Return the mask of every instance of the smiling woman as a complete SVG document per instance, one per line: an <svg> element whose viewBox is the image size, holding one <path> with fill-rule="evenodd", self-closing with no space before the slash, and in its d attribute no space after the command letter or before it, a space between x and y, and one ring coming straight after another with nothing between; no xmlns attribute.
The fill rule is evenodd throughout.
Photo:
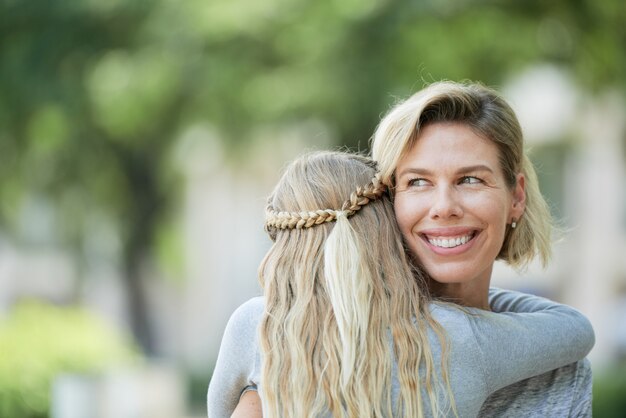
<svg viewBox="0 0 626 418"><path fill-rule="evenodd" d="M493 263L500 251L509 227L523 215L525 198L523 174L517 175L512 188L508 185L500 167L497 147L490 141L478 135L465 124L441 122L428 125L421 131L419 138L398 164L395 192L395 211L399 225L408 246L437 283L469 283L480 290L481 294L487 295ZM489 306L485 299L483 308Z"/></svg>
<svg viewBox="0 0 626 418"><path fill-rule="evenodd" d="M379 124L372 143L373 158L379 163L382 181L393 190L395 214L410 256L427 273L431 295L466 306L495 311L505 315L516 310L513 305L497 307L489 291L494 262L499 259L519 269L538 256L546 264L550 256L552 220L546 203L539 190L536 174L525 152L521 127L513 110L497 92L478 84L440 82L428 86L392 109ZM504 388L491 395L483 405L479 416L577 416L591 416L591 373L588 361L583 360Z"/></svg>

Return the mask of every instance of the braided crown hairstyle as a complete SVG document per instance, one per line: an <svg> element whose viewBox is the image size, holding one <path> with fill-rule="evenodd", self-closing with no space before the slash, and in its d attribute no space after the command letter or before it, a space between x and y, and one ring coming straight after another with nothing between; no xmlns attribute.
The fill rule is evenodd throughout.
<svg viewBox="0 0 626 418"><path fill-rule="evenodd" d="M318 152L303 156L289 165L270 197L267 211L266 228L274 243L259 268L259 279L264 292L266 307L260 330L262 372L260 393L265 417L321 416L329 412L335 417L423 416L427 409L436 417L443 408L439 400L453 406L451 394L440 398L442 382L448 383L443 366L443 376L432 372L435 368L427 333L430 327L440 335L440 343L445 347L444 331L431 317L426 307L428 300L421 274L410 266L394 216L393 209L385 188L376 175L375 164L369 159L358 155L336 152ZM397 401L391 397L392 358L396 359L400 392Z"/></svg>
<svg viewBox="0 0 626 418"><path fill-rule="evenodd" d="M387 191L387 187L382 183L377 174L369 184L363 187L359 186L356 190L351 193L350 198L343 202L340 209L321 209L295 212L283 211L277 211L270 204L266 209L266 220L265 227L273 240L275 235L271 229L294 229L309 228L324 223L333 221L342 215L349 217L353 215L369 202L378 199Z"/></svg>

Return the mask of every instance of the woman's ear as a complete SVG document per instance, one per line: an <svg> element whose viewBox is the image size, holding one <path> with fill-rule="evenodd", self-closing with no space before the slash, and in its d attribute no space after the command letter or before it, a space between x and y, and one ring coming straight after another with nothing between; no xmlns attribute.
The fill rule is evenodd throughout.
<svg viewBox="0 0 626 418"><path fill-rule="evenodd" d="M518 173L516 177L516 182L515 186L513 190L513 196L511 210L511 218L509 221L509 223L513 221L518 221L522 216L525 210L526 201L525 182L525 178L524 174Z"/></svg>

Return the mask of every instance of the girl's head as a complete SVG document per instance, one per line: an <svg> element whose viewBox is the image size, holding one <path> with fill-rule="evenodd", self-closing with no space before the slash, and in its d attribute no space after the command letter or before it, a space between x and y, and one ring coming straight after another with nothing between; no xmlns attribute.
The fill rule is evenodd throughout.
<svg viewBox="0 0 626 418"><path fill-rule="evenodd" d="M399 374L403 379L400 402L410 416L418 416L422 403L420 391L411 390L421 385L417 371L420 364L433 363L425 329L432 321L424 307L426 298L420 285L421 275L410 267L385 186L378 180L375 164L365 157L339 152L316 152L299 158L288 166L271 195L266 214L266 229L274 243L260 266L259 275L266 302L266 311L261 328L261 343L263 363L262 394L265 416L316 416L328 410L335 416L383 416L391 411L390 383L392 364L389 343L389 330L394 336L395 349L408 353L398 361ZM438 406L434 388L428 387L428 396L434 408ZM417 328L411 324L414 317L425 318Z"/></svg>
<svg viewBox="0 0 626 418"><path fill-rule="evenodd" d="M386 216L390 206L386 198L386 187L376 177L376 167L373 161L360 155L337 152L314 152L303 156L293 162L288 166L268 200L266 229L272 240L278 243L289 238L289 244L299 246L308 241L319 241L320 237L325 239L333 228L338 215L344 210L350 217L362 208L358 218L351 219L351 224L363 237L373 235L372 227L382 226L388 228L393 225L392 218ZM350 198L358 200L348 202ZM355 205L360 201L364 205ZM294 239L300 243L295 244ZM349 206L354 206L352 211Z"/></svg>
<svg viewBox="0 0 626 418"><path fill-rule="evenodd" d="M381 121L374 135L372 145L372 155L379 165L382 182L395 188L398 165L415 147L426 127L443 126L453 124L467 126L480 138L490 141L497 154L500 172L512 195L521 180L524 196L525 209L519 219L515 219L516 228L508 228L497 257L516 267L524 266L538 254L545 265L550 255L551 217L546 203L539 190L538 181L532 165L525 153L521 128L513 110L497 92L481 85L450 82L438 82L430 85L394 107Z"/></svg>

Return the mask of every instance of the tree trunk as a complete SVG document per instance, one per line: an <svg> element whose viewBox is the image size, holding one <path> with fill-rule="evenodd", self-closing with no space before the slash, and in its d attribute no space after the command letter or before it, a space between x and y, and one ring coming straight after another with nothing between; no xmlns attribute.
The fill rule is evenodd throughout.
<svg viewBox="0 0 626 418"><path fill-rule="evenodd" d="M138 343L146 355L150 356L155 354L155 343L149 311L147 296L142 278L141 264L145 252L143 248L135 247L129 248L133 244L129 243L123 262L124 264L123 269L124 273L123 278L131 330Z"/></svg>
<svg viewBox="0 0 626 418"><path fill-rule="evenodd" d="M152 278L143 277L146 271L142 267L148 262L156 224L159 216L163 209L163 200L158 191L156 183L156 171L151 156L136 152L128 152L123 155L122 159L132 198L128 203L127 218L124 223L126 229L125 234L123 264L124 280L131 326L132 331L141 347L147 355L154 355L157 347L152 327L148 297L145 287Z"/></svg>

